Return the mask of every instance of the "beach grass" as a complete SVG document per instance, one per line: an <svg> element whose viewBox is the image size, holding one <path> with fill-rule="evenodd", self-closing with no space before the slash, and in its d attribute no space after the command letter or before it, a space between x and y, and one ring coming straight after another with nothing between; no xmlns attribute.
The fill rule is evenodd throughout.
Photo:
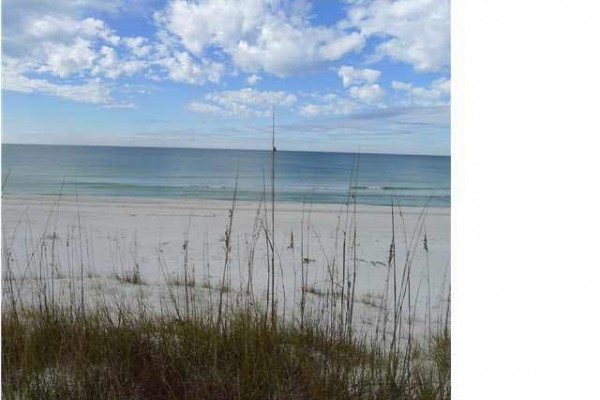
<svg viewBox="0 0 600 400"><path fill-rule="evenodd" d="M322 329L316 322L305 323L303 329L288 325L272 325L262 315L241 310L228 314L221 324L206 315L193 318L179 318L136 313L136 309L122 310L116 315L109 310L99 309L85 313L52 307L45 309L2 310L2 391L4 398L85 399L113 398L126 399L263 399L270 398L293 399L359 399L368 398L449 399L450 337L442 333L419 345L409 355L385 353L357 338L335 335ZM412 358L411 371L389 371L390 356Z"/></svg>

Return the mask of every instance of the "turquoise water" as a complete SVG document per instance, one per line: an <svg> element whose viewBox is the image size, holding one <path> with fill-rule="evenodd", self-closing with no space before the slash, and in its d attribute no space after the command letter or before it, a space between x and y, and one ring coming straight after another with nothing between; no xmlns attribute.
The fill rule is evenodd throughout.
<svg viewBox="0 0 600 400"><path fill-rule="evenodd" d="M4 184L3 192L7 194L35 194L56 195L60 193L86 195L226 199L232 198L237 176L239 200L259 200L266 189L270 188L271 156L270 151L86 146L30 145L2 144L2 176ZM348 201L349 187L354 190L358 204L389 205L393 199L396 205L450 207L450 157L434 156L276 151L276 200L281 201L292 201L322 203L343 203Z"/></svg>

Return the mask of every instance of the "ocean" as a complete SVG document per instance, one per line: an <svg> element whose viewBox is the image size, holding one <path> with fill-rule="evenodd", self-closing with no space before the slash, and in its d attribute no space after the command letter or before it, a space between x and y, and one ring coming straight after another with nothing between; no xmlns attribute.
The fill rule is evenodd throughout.
<svg viewBox="0 0 600 400"><path fill-rule="evenodd" d="M2 172L3 194L78 195L223 199L231 200L237 183L237 199L242 200L259 200L271 186L271 155L269 151L247 150L161 148L2 144ZM318 203L346 203L350 192L355 193L357 204L390 205L393 200L395 205L445 207L450 207L450 156L437 156L276 151L275 186L276 200Z"/></svg>

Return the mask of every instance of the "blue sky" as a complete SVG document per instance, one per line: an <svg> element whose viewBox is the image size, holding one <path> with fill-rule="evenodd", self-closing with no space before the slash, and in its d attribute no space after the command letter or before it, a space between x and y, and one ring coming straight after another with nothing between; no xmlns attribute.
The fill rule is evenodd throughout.
<svg viewBox="0 0 600 400"><path fill-rule="evenodd" d="M368 152L447 155L450 151L450 0L349 1L207 0L54 0L50 3L31 0L3 0L2 7L2 139L6 143L37 143L267 149L270 144L271 107L275 106L278 148L287 150Z"/></svg>

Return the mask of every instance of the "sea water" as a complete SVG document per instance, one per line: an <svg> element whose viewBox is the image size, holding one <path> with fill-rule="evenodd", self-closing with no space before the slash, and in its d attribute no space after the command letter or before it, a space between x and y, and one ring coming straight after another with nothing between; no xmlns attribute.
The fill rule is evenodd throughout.
<svg viewBox="0 0 600 400"><path fill-rule="evenodd" d="M231 200L235 191L238 200L259 200L264 196L270 196L272 155L270 151L246 150L80 146L2 144L2 181L4 194L81 195L223 199ZM392 201L397 205L443 207L450 207L450 156L367 154L323 152L275 151L275 200L318 203L343 203L356 200L357 204L390 205Z"/></svg>

